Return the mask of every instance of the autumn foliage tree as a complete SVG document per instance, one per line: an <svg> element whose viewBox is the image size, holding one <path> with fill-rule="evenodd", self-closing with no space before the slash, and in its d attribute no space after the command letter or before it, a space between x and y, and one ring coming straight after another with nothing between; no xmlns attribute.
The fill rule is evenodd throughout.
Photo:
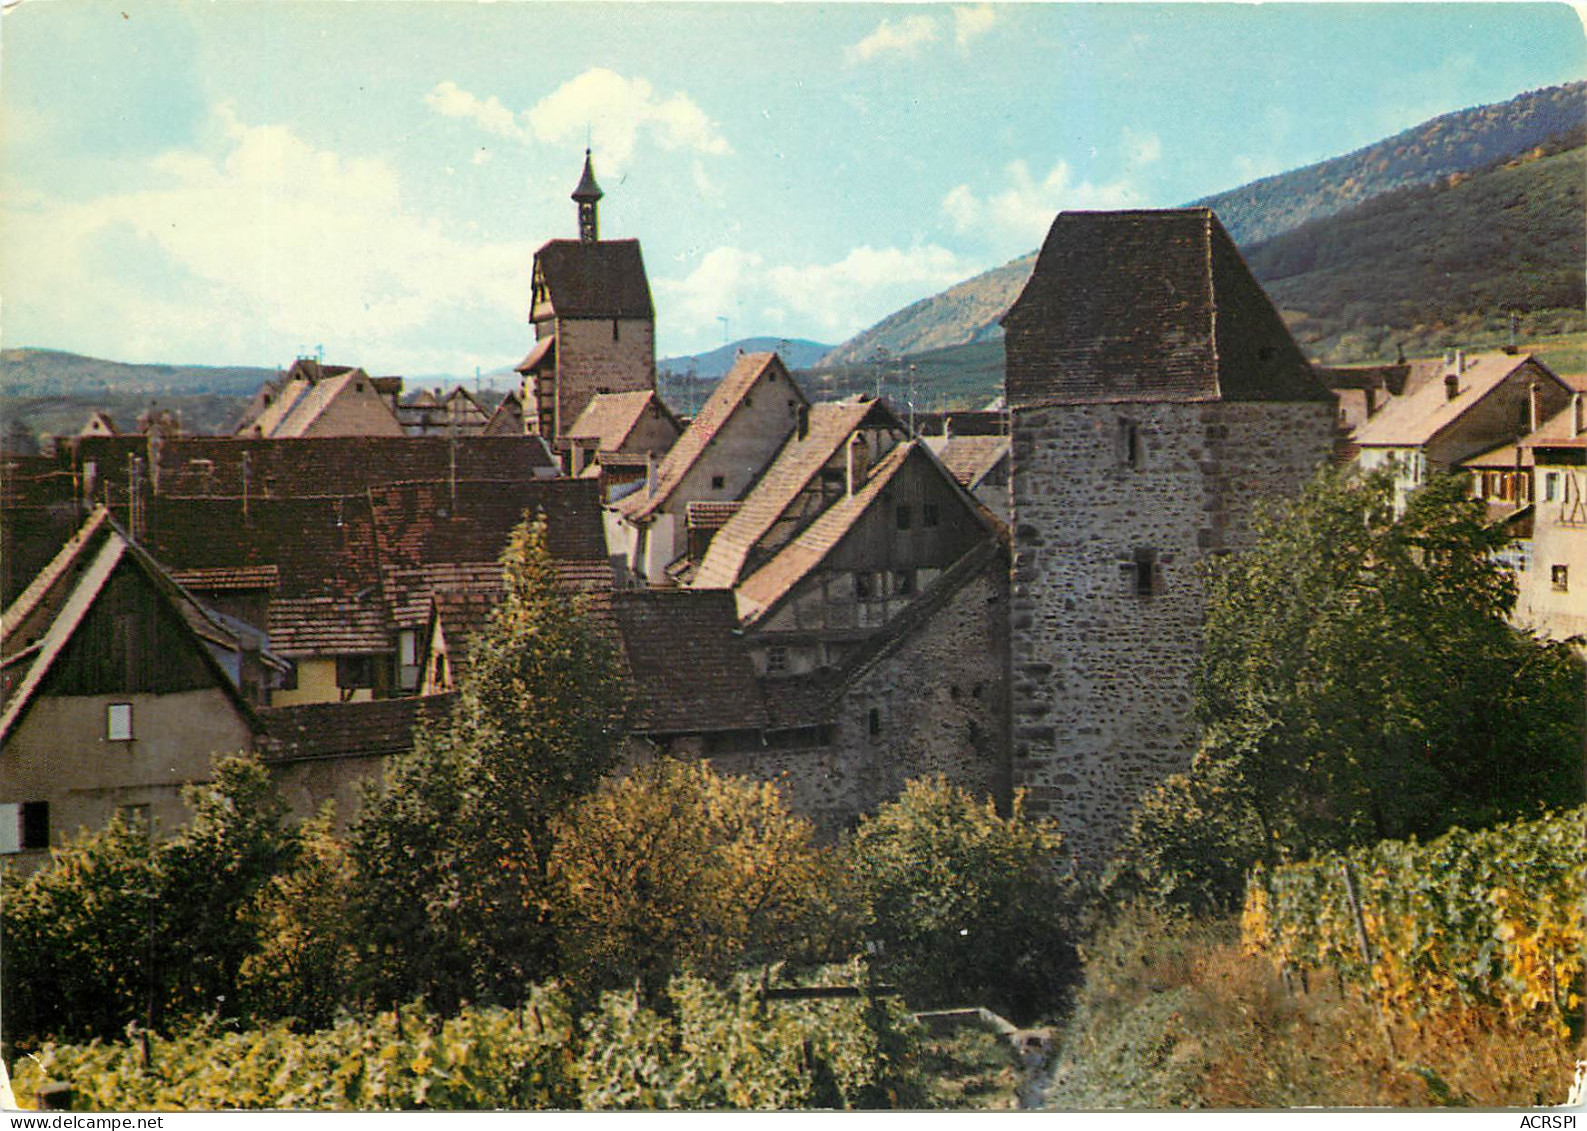
<svg viewBox="0 0 1587 1131"><path fill-rule="evenodd" d="M556 822L557 844L552 859L557 916L566 976L591 990L640 983L651 992L659 991L675 971L720 978L742 964L787 959L813 934L828 939L835 933L832 900L835 866L830 853L815 844L810 823L789 813L771 783L719 776L703 763L662 759L639 767L570 807Z"/></svg>

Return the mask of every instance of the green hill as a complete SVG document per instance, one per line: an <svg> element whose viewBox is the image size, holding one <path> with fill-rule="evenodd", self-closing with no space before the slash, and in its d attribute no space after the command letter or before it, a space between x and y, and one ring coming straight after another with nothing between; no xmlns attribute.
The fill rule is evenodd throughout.
<svg viewBox="0 0 1587 1131"><path fill-rule="evenodd" d="M0 350L0 393L13 397L93 395L109 392L127 395L217 394L231 396L251 396L262 383L278 375L275 369L241 366L211 367L207 366L123 363L47 349L22 348Z"/></svg>
<svg viewBox="0 0 1587 1131"><path fill-rule="evenodd" d="M1244 247L1277 237L1304 224L1336 216L1383 195L1418 186L1430 186L1507 161L1580 143L1587 126L1587 81L1525 93L1505 102L1446 114L1351 153L1261 180L1193 202L1212 207L1237 243ZM1000 336L997 320L1020 291L1034 265L1034 252L902 309L834 349L823 361L822 366L847 366L868 362L879 347L895 355L939 349Z"/></svg>

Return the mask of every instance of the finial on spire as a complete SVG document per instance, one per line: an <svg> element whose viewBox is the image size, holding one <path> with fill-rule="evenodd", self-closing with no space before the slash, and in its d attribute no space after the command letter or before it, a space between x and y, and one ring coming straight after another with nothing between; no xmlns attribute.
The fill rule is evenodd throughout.
<svg viewBox="0 0 1587 1131"><path fill-rule="evenodd" d="M598 242L598 226L597 203L604 194L596 182L592 165L591 151L587 148L583 172L579 183L571 197L578 206L579 234L581 242Z"/></svg>

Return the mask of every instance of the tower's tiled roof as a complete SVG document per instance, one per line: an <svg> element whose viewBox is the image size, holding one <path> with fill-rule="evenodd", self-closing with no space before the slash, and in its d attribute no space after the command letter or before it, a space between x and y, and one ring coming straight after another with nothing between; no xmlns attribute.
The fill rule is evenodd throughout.
<svg viewBox="0 0 1587 1131"><path fill-rule="evenodd" d="M651 319L655 315L639 243L635 240L586 241L560 239L547 242L536 254L536 263L543 276L555 314L562 318L608 318Z"/></svg>
<svg viewBox="0 0 1587 1131"><path fill-rule="evenodd" d="M1061 213L1051 227L1030 281L1005 317L1008 401L1013 406L1144 401L1306 401L1331 399L1215 216L1206 208L1176 210Z"/></svg>

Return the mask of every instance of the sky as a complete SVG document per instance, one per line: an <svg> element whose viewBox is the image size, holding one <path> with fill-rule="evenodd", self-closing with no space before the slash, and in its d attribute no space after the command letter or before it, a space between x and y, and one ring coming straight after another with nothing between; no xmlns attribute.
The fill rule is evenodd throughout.
<svg viewBox="0 0 1587 1131"><path fill-rule="evenodd" d="M0 345L53 348L129 362L280 365L305 352L379 373L469 375L515 364L533 339L526 313L532 253L544 240L576 236L575 188L588 142L602 189L602 237L640 239L655 301L660 356L702 351L751 334L838 343L906 304L1034 249L1061 208L1169 207L1363 146L1436 115L1587 76L1582 18L1566 4L977 4L504 2L8 0L0 27Z"/></svg>

